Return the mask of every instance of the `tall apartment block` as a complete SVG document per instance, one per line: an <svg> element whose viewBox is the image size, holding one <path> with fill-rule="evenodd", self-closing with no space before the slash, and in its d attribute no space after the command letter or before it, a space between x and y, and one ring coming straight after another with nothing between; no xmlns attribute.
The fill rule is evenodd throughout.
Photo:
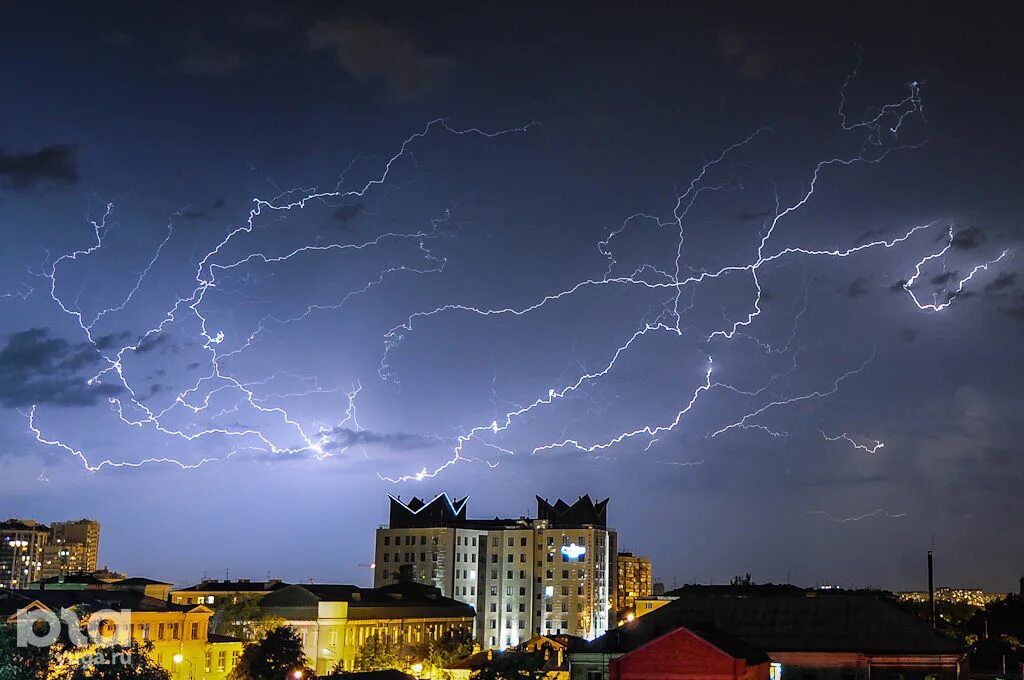
<svg viewBox="0 0 1024 680"><path fill-rule="evenodd" d="M453 500L443 493L428 502L414 497L408 504L390 496L390 524L377 530L374 584L376 588L409 578L439 588L444 595L473 606L476 611L475 636L487 648L503 648L523 642L538 634L569 634L593 640L606 632L613 617L617 572L616 531L607 529L607 499L596 503L587 495L570 504L560 500L553 504L537 496L537 517L512 519L467 519L467 498Z"/></svg>
<svg viewBox="0 0 1024 680"><path fill-rule="evenodd" d="M620 621L626 620L631 615L636 616L636 599L651 596L653 591L652 564L649 558L637 556L630 552L620 552L617 556L617 585L614 604L617 615Z"/></svg>
<svg viewBox="0 0 1024 680"><path fill-rule="evenodd" d="M42 579L69 574L95 571L98 563L99 523L88 519L66 522L56 522L48 526L29 519L12 519L0 524L0 587L23 588Z"/></svg>
<svg viewBox="0 0 1024 680"><path fill-rule="evenodd" d="M48 541L50 528L29 519L11 519L0 523L0 587L16 589L23 588L32 582L39 580L42 564L43 550Z"/></svg>
<svg viewBox="0 0 1024 680"><path fill-rule="evenodd" d="M55 522L50 525L50 534L48 544L44 547L40 578L44 579L69 574L96 571L98 564L98 553L100 526L98 522L86 519L66 522Z"/></svg>

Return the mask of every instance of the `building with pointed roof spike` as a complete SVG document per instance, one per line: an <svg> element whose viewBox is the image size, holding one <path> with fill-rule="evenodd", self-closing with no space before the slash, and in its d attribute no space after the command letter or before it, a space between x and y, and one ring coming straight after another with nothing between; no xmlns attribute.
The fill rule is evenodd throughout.
<svg viewBox="0 0 1024 680"><path fill-rule="evenodd" d="M614 616L617 544L616 532L607 528L607 499L597 502L586 494L571 504L559 499L554 503L537 496L537 517L474 519L468 518L468 497L453 499L444 492L427 501L414 496L408 503L389 495L390 524L376 531L374 586L381 587L408 579L438 588L443 595L475 607L475 636L486 649L512 647L535 636L567 634L592 640L607 631Z"/></svg>

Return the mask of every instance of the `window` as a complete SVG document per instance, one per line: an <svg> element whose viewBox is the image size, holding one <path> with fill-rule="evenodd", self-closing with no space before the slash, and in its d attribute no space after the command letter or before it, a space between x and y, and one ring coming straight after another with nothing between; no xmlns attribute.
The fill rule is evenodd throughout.
<svg viewBox="0 0 1024 680"><path fill-rule="evenodd" d="M566 602L562 602L561 605L561 610L564 614L568 612L568 603Z"/></svg>
<svg viewBox="0 0 1024 680"><path fill-rule="evenodd" d="M394 562L400 562L400 554L397 552L395 552L394 555Z"/></svg>
<svg viewBox="0 0 1024 680"><path fill-rule="evenodd" d="M475 563L476 563L476 553L472 553L472 562Z"/></svg>
<svg viewBox="0 0 1024 680"><path fill-rule="evenodd" d="M433 554L432 552L432 561L437 562L438 560L438 553L434 552Z"/></svg>
<svg viewBox="0 0 1024 680"><path fill-rule="evenodd" d="M510 553L510 554L507 555L507 561L508 563L512 563L514 560L514 555Z"/></svg>
<svg viewBox="0 0 1024 680"><path fill-rule="evenodd" d="M383 541L383 545L388 546L390 545L390 536L386 535L385 534Z"/></svg>
<svg viewBox="0 0 1024 680"><path fill-rule="evenodd" d="M562 570L562 577L563 579L567 579L569 576L569 571L567 570Z"/></svg>
<svg viewBox="0 0 1024 680"><path fill-rule="evenodd" d="M493 613L496 612L496 603L491 602L489 606L490 606L490 610L489 611Z"/></svg>
<svg viewBox="0 0 1024 680"><path fill-rule="evenodd" d="M208 650L205 654L205 669L207 673L212 672L212 652Z"/></svg>
<svg viewBox="0 0 1024 680"><path fill-rule="evenodd" d="M511 586L507 586L506 589L506 596L511 596L512 594L512 588Z"/></svg>
<svg viewBox="0 0 1024 680"><path fill-rule="evenodd" d="M518 629L523 630L525 627L525 623L523 619L519 619L518 622Z"/></svg>
<svg viewBox="0 0 1024 680"><path fill-rule="evenodd" d="M514 541L513 537L509 536L507 540L507 545L508 547L512 547L514 545Z"/></svg>
<svg viewBox="0 0 1024 680"><path fill-rule="evenodd" d="M490 578L495 581L498 577L498 571L494 569L492 569L490 573Z"/></svg>
<svg viewBox="0 0 1024 680"><path fill-rule="evenodd" d="M421 552L420 555L420 561L426 561L426 554L425 552Z"/></svg>
<svg viewBox="0 0 1024 680"><path fill-rule="evenodd" d="M157 627L157 639L161 640L165 639L165 624L161 623Z"/></svg>
<svg viewBox="0 0 1024 680"><path fill-rule="evenodd" d="M241 651L232 651L232 665L233 667L238 665L241 655Z"/></svg>
<svg viewBox="0 0 1024 680"><path fill-rule="evenodd" d="M492 547L498 547L499 545L499 538L497 537L493 537L492 540Z"/></svg>
<svg viewBox="0 0 1024 680"><path fill-rule="evenodd" d="M568 631L568 621L563 619L561 622L561 629L564 630Z"/></svg>
<svg viewBox="0 0 1024 680"><path fill-rule="evenodd" d="M547 539L547 544L549 547L554 545L554 540L553 536L548 536Z"/></svg>
<svg viewBox="0 0 1024 680"><path fill-rule="evenodd" d="M460 546L462 545L462 536L457 536L457 545Z"/></svg>
<svg viewBox="0 0 1024 680"><path fill-rule="evenodd" d="M191 635L191 639L195 640L199 638L199 622L193 622L190 629Z"/></svg>
<svg viewBox="0 0 1024 680"><path fill-rule="evenodd" d="M226 668L226 651L219 651L217 659L217 668L218 672L224 672Z"/></svg>
<svg viewBox="0 0 1024 680"><path fill-rule="evenodd" d="M492 629L496 629L497 625L496 623L496 619L490 619L489 622L489 628Z"/></svg>
<svg viewBox="0 0 1024 680"><path fill-rule="evenodd" d="M521 613L525 613L526 609L525 608L525 603L520 603L519 606L519 612Z"/></svg>
<svg viewBox="0 0 1024 680"><path fill-rule="evenodd" d="M497 596L497 587L495 586L491 586L490 589L490 595L493 596Z"/></svg>
<svg viewBox="0 0 1024 680"><path fill-rule="evenodd" d="M511 613L512 611L512 605L511 603L507 603L506 606L506 613Z"/></svg>
<svg viewBox="0 0 1024 680"><path fill-rule="evenodd" d="M456 555L456 562L461 562L461 560L462 554L457 552Z"/></svg>
<svg viewBox="0 0 1024 680"><path fill-rule="evenodd" d="M510 580L513 578L513 572L512 570L508 570L507 572L507 576L506 578Z"/></svg>
<svg viewBox="0 0 1024 680"><path fill-rule="evenodd" d="M527 560L527 556L525 553L521 553L520 556L520 560L519 560L521 563L525 563Z"/></svg>
<svg viewBox="0 0 1024 680"><path fill-rule="evenodd" d="M548 553L547 556L547 562L552 564L554 557L552 553Z"/></svg>
<svg viewBox="0 0 1024 680"><path fill-rule="evenodd" d="M383 556L383 562L387 563L388 562L390 561L390 554L388 553L384 553Z"/></svg>
<svg viewBox="0 0 1024 680"><path fill-rule="evenodd" d="M549 601L545 606L545 611L547 612L551 612L552 610L552 605Z"/></svg>
<svg viewBox="0 0 1024 680"><path fill-rule="evenodd" d="M472 546L475 547L477 546L477 538L478 537L474 536L472 538Z"/></svg>
<svg viewBox="0 0 1024 680"><path fill-rule="evenodd" d="M527 539L525 536L520 538L520 545L523 547L527 546Z"/></svg>
<svg viewBox="0 0 1024 680"><path fill-rule="evenodd" d="M568 586L562 586L561 589L561 594L566 597L569 593L568 592Z"/></svg>
<svg viewBox="0 0 1024 680"><path fill-rule="evenodd" d="M525 570L520 570L519 573L519 577L520 579L524 579L526 578L526 574Z"/></svg>
<svg viewBox="0 0 1024 680"><path fill-rule="evenodd" d="M524 596L526 595L526 591L525 587L520 587L519 590L519 594L520 596Z"/></svg>
<svg viewBox="0 0 1024 680"><path fill-rule="evenodd" d="M475 595L475 586L471 586L470 589L470 595L476 596Z"/></svg>
<svg viewBox="0 0 1024 680"><path fill-rule="evenodd" d="M491 558L491 563L494 564L498 563L498 554L494 553L492 553Z"/></svg>
<svg viewBox="0 0 1024 680"><path fill-rule="evenodd" d="M420 544L421 546L425 546L426 544L426 535L421 535L420 540Z"/></svg>
<svg viewBox="0 0 1024 680"><path fill-rule="evenodd" d="M437 536L433 536L432 539L432 544L434 545L438 545L439 541L439 537Z"/></svg>
<svg viewBox="0 0 1024 680"><path fill-rule="evenodd" d="M546 571L546 578L548 579L552 579L553 577L553 571L549 569L549 570Z"/></svg>

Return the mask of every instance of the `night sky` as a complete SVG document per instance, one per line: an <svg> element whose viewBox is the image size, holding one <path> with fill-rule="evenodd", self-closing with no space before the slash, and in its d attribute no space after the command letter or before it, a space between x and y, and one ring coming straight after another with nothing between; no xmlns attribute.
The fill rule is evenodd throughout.
<svg viewBox="0 0 1024 680"><path fill-rule="evenodd" d="M1016 24L994 14L940 15L930 2L840 10L841 5L567 5L410 3L179 6L23 3L0 13L0 514L49 521L89 516L102 522L101 564L183 585L208 575L369 583L374 529L387 521L387 495L469 494L471 517L534 513L534 497L610 496L609 516L622 548L650 556L665 583L723 581L747 571L758 581L925 588L925 552L935 545L937 583L1011 590L1024 567L1024 403L1021 388L1024 279L1020 267L1022 197L1021 64Z"/></svg>

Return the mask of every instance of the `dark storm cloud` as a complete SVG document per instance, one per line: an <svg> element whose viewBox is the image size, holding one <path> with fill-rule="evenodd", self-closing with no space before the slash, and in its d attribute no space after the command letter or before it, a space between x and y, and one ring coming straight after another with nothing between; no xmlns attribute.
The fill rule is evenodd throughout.
<svg viewBox="0 0 1024 680"><path fill-rule="evenodd" d="M986 293L997 293L1005 290L1015 285L1016 281L1016 273L1006 272L1000 272L996 278L985 285L984 289Z"/></svg>
<svg viewBox="0 0 1024 680"><path fill-rule="evenodd" d="M214 213L218 211L225 206L226 202L225 198L218 198L205 208L186 209L180 213L181 217L188 220L199 220L209 217Z"/></svg>
<svg viewBox="0 0 1024 680"><path fill-rule="evenodd" d="M187 39L176 65L176 71L183 74L208 76L218 78L225 78L244 68L245 60L239 51L214 44L205 38L197 34L191 34Z"/></svg>
<svg viewBox="0 0 1024 680"><path fill-rule="evenodd" d="M335 224L335 228L342 230L346 230L351 228L351 222L364 212L364 202L356 203L338 206L331 213L331 218Z"/></svg>
<svg viewBox="0 0 1024 680"><path fill-rule="evenodd" d="M421 49L414 34L406 29L382 24L370 19L339 18L335 20L317 22L307 30L307 44L311 51L325 51L331 54L339 66L357 81L381 81L386 85L392 98L401 101L409 101L420 97L434 90L444 83L454 63L449 59L428 54Z"/></svg>
<svg viewBox="0 0 1024 680"><path fill-rule="evenodd" d="M57 144L44 147L32 152L9 152L0 146L0 184L18 190L50 186L70 186L76 184L79 178L73 147L67 144Z"/></svg>
<svg viewBox="0 0 1024 680"><path fill-rule="evenodd" d="M429 447L437 444L437 438L423 435L397 432L393 433L380 433L367 430L354 430L343 427L337 427L330 432L332 441L323 447L326 450L336 450L361 444L382 445L401 450L411 450Z"/></svg>
<svg viewBox="0 0 1024 680"><path fill-rule="evenodd" d="M846 296L853 299L865 296L870 293L869 280L865 277L858 277L850 283L846 290Z"/></svg>
<svg viewBox="0 0 1024 680"><path fill-rule="evenodd" d="M876 240L880 237L886 234L888 230L884 229L872 229L864 232L859 235L854 242L854 246L859 246Z"/></svg>
<svg viewBox="0 0 1024 680"><path fill-rule="evenodd" d="M938 286L945 285L958 276L959 272L954 270L950 271L947 271L932 278L931 283Z"/></svg>
<svg viewBox="0 0 1024 680"><path fill-rule="evenodd" d="M889 292L897 293L904 292L908 280L902 279L889 286Z"/></svg>
<svg viewBox="0 0 1024 680"><path fill-rule="evenodd" d="M1004 310L1009 317L1024 321L1024 294L1020 294L1016 299L1012 306Z"/></svg>
<svg viewBox="0 0 1024 680"><path fill-rule="evenodd" d="M952 247L963 250L970 250L978 247L984 243L987 239L986 235L979 227L971 227L958 231L954 235L952 242Z"/></svg>
<svg viewBox="0 0 1024 680"><path fill-rule="evenodd" d="M770 210L759 211L749 210L743 210L736 214L736 220L743 222L752 221L765 219L773 214Z"/></svg>
<svg viewBox="0 0 1024 680"><path fill-rule="evenodd" d="M899 335L901 340L908 343L916 341L916 340L920 333L919 329L907 328L900 331Z"/></svg>
<svg viewBox="0 0 1024 680"><path fill-rule="evenodd" d="M166 344L169 338L165 335L159 334L144 337L137 345L136 352L140 354L150 352L155 350Z"/></svg>
<svg viewBox="0 0 1024 680"><path fill-rule="evenodd" d="M95 404L98 400L121 391L119 387L112 385L89 385L79 373L82 369L99 361L100 357L92 346L87 344L73 345L62 338L52 338L46 328L34 328L9 335L0 352L0 405L11 409L39 404L48 404L62 406L87 406Z"/></svg>

